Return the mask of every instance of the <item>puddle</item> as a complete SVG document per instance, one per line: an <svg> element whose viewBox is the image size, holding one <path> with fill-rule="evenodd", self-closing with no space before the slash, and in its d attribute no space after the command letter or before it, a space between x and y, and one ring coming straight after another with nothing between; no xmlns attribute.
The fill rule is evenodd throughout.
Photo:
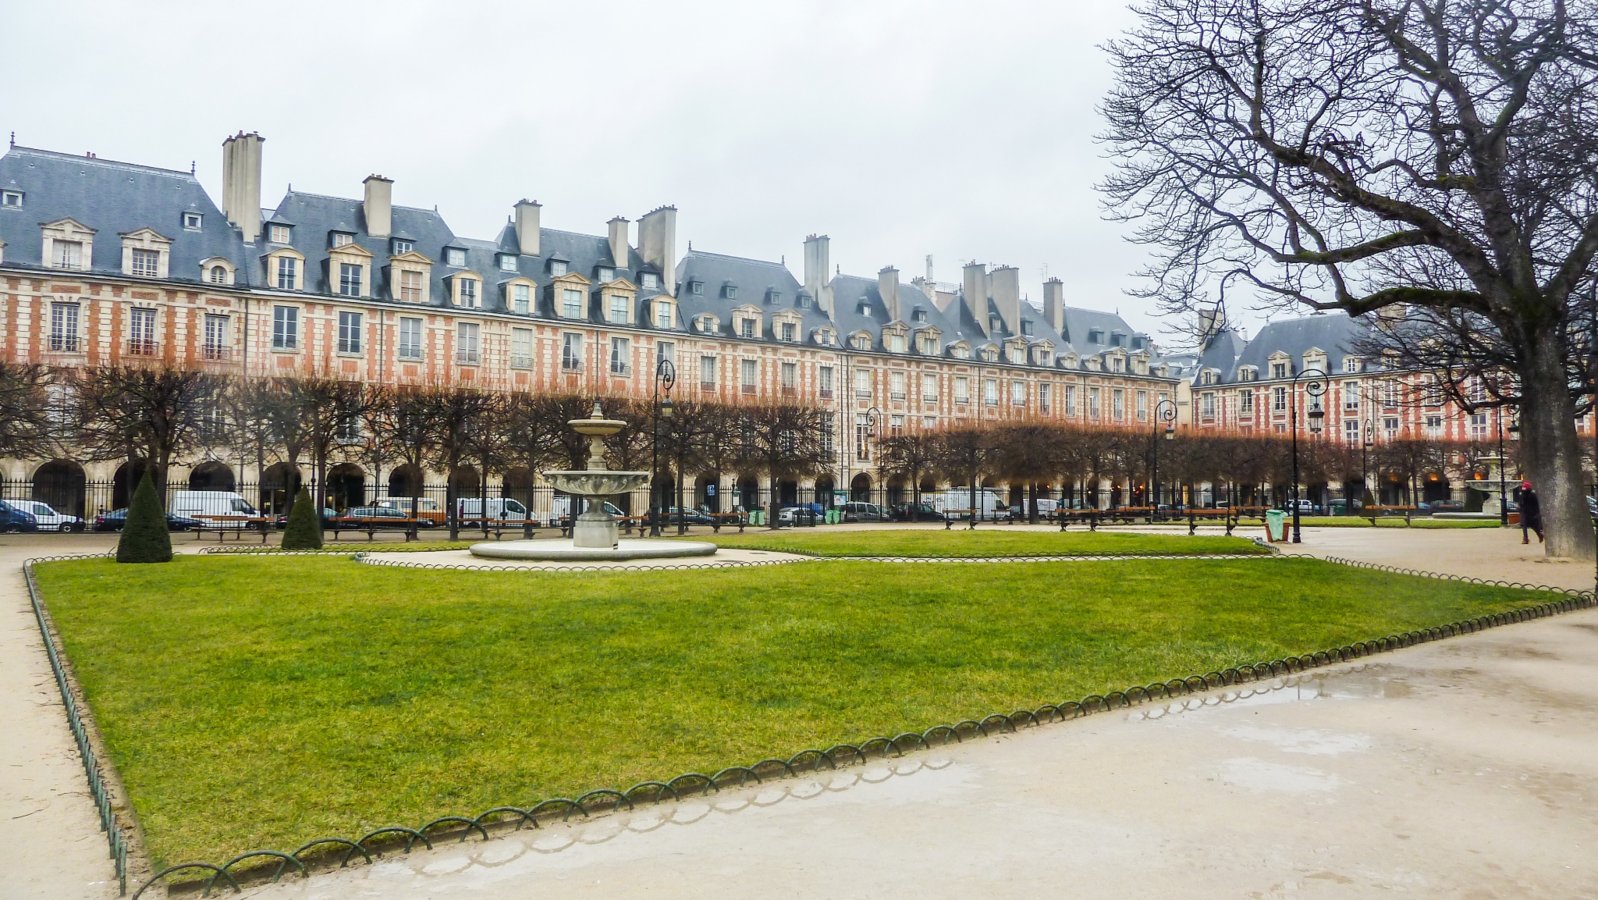
<svg viewBox="0 0 1598 900"><path fill-rule="evenodd" d="M1258 792L1302 794L1332 792L1341 785L1341 780L1335 775L1312 768L1275 763L1249 757L1227 759L1221 763L1216 777L1223 783Z"/></svg>
<svg viewBox="0 0 1598 900"><path fill-rule="evenodd" d="M1396 699L1410 696L1413 689L1410 684L1390 673L1386 665L1366 665L1333 672L1285 676L1204 694L1148 704L1128 711L1127 718L1132 721L1150 721L1207 708L1280 704L1319 700L1373 699L1380 698Z"/></svg>
<svg viewBox="0 0 1598 900"><path fill-rule="evenodd" d="M1250 725L1242 725L1224 729L1222 733L1230 737L1267 744L1276 749L1288 753L1324 756L1330 756L1367 750L1373 745L1369 736L1356 733L1345 733L1314 729L1269 728Z"/></svg>

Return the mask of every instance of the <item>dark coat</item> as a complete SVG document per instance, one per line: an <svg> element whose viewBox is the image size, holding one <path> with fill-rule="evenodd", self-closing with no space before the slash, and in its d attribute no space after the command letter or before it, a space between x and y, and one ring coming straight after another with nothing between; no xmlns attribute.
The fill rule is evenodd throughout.
<svg viewBox="0 0 1598 900"><path fill-rule="evenodd" d="M1520 489L1519 494L1519 505L1521 517L1527 528L1537 531L1542 530L1542 524L1540 510L1540 501L1534 489Z"/></svg>

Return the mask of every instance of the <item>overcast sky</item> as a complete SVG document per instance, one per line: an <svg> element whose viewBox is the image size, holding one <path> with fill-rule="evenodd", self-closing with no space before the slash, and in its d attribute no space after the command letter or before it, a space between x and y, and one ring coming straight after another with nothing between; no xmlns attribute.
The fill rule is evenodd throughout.
<svg viewBox="0 0 1598 900"><path fill-rule="evenodd" d="M4 3L0 32L13 36L0 56L0 128L16 131L18 144L174 168L197 161L199 178L220 203L220 142L241 128L265 135L263 206L275 206L285 187L357 198L366 174L392 177L396 204L439 208L456 234L491 239L521 196L542 201L544 226L603 235L607 219L671 203L679 208L678 246L787 262L802 278L802 239L810 232L830 233L832 259L845 273L868 275L891 263L909 280L932 254L938 280L956 282L967 259L1018 266L1026 294L1040 302L1045 273L1063 279L1069 304L1121 311L1135 327L1160 333L1150 307L1123 294L1143 256L1102 213L1094 185L1109 168L1093 138L1102 126L1094 107L1109 85L1109 68L1097 46L1126 28L1131 17L1119 3L954 2L594 2L590 3Z"/></svg>

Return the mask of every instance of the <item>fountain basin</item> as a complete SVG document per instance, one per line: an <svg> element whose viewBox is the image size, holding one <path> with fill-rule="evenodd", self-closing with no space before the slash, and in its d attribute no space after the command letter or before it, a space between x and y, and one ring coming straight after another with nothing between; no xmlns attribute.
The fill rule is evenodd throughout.
<svg viewBox="0 0 1598 900"><path fill-rule="evenodd" d="M649 480L649 473L637 471L584 470L568 471L549 471L544 473L545 478L555 489L571 494L591 498L601 498L626 493L645 488Z"/></svg>
<svg viewBox="0 0 1598 900"><path fill-rule="evenodd" d="M497 542L482 542L471 545L470 552L474 557L520 560L560 561L572 562L585 561L612 561L642 559L709 556L716 552L718 546L708 542L644 539L621 539L612 547L581 547L569 542L528 540Z"/></svg>

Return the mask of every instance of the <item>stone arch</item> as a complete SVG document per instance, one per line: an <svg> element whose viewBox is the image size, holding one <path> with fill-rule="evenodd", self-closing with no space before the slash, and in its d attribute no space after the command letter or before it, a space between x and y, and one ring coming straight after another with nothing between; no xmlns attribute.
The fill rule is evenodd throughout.
<svg viewBox="0 0 1598 900"><path fill-rule="evenodd" d="M423 495L425 479L423 471L416 465L408 463L397 467L392 470L388 479L388 496L399 498L421 497Z"/></svg>
<svg viewBox="0 0 1598 900"><path fill-rule="evenodd" d="M146 460L140 459L122 463L116 470L113 476L111 501L113 509L127 508L133 491L145 473L150 467Z"/></svg>
<svg viewBox="0 0 1598 900"><path fill-rule="evenodd" d="M286 463L280 462L263 471L259 492L259 501L258 508L264 513L286 513L293 497L299 490L302 484L302 479L300 471Z"/></svg>
<svg viewBox="0 0 1598 900"><path fill-rule="evenodd" d="M194 467L188 476L188 489L210 491L234 491L236 487L236 480L233 472L229 466L219 461L211 460Z"/></svg>
<svg viewBox="0 0 1598 900"><path fill-rule="evenodd" d="M886 483L886 503L890 506L908 502L906 495L907 480L902 476L895 475L889 478Z"/></svg>
<svg viewBox="0 0 1598 900"><path fill-rule="evenodd" d="M713 512L721 512L721 499L715 473L700 474L695 480L694 493L695 505L705 505Z"/></svg>
<svg viewBox="0 0 1598 900"><path fill-rule="evenodd" d="M850 499L856 501L871 501L872 480L867 473L859 473L853 477L850 483Z"/></svg>
<svg viewBox="0 0 1598 900"><path fill-rule="evenodd" d="M816 479L814 487L814 502L820 504L825 508L831 508L834 504L835 481L831 475L825 475Z"/></svg>
<svg viewBox="0 0 1598 900"><path fill-rule="evenodd" d="M32 499L46 503L60 513L86 518L86 477L83 467L75 462L63 459L53 459L39 466L32 476Z"/></svg>
<svg viewBox="0 0 1598 900"><path fill-rule="evenodd" d="M735 487L735 504L747 511L761 508L761 500L760 479L755 475L746 473L740 475L737 479Z"/></svg>
<svg viewBox="0 0 1598 900"><path fill-rule="evenodd" d="M341 463L330 468L327 475L326 501L328 506L340 511L367 504L367 479L364 470L358 465L351 463Z"/></svg>

